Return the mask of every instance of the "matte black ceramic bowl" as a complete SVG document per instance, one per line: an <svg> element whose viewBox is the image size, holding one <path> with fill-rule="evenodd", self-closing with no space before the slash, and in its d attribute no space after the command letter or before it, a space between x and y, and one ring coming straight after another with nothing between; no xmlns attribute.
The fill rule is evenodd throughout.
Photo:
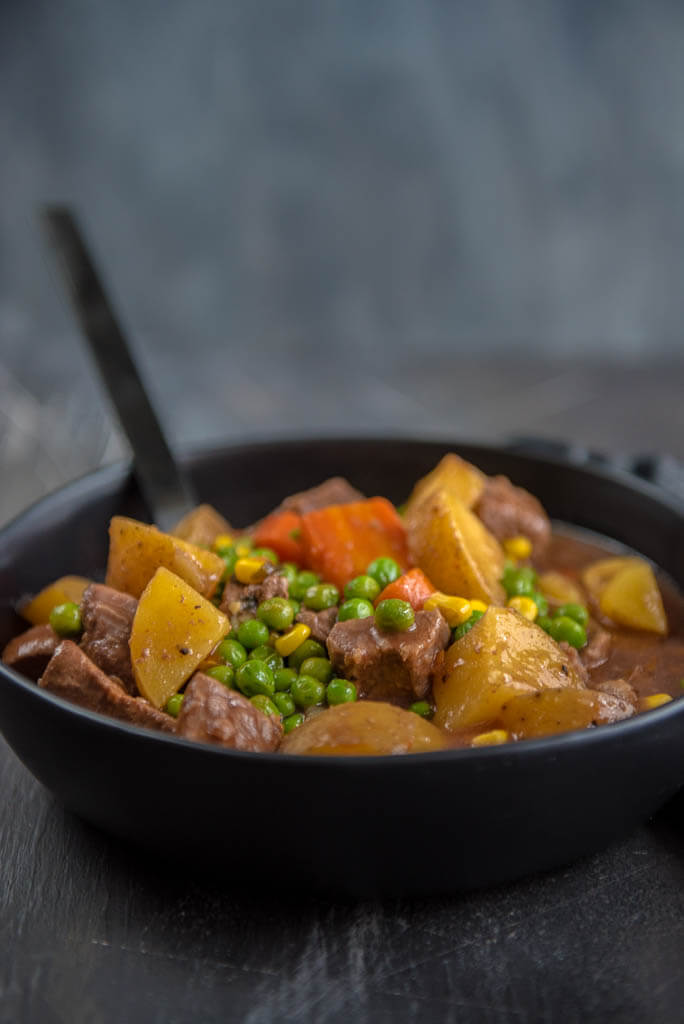
<svg viewBox="0 0 684 1024"><path fill-rule="evenodd" d="M457 890L496 883L569 862L620 837L652 814L684 783L684 699L623 723L505 747L382 758L310 758L240 753L197 744L118 723L77 708L45 692L5 667L0 672L0 727L21 760L68 808L108 831L154 849L163 857L220 866L229 885L253 876L263 886L275 875L341 891L403 894ZM251 522L287 495L333 474L345 475L364 492L403 501L415 480L449 450L457 450L488 473L503 472L539 496L553 517L604 533L646 554L684 587L684 519L681 509L649 485L608 470L593 470L500 449L434 442L339 440L236 445L187 460L201 499L217 504L235 524ZM19 596L66 572L101 577L106 558L108 520L115 512L146 518L142 501L127 466L115 466L90 475L36 504L0 533L0 643L22 628L11 607Z"/></svg>

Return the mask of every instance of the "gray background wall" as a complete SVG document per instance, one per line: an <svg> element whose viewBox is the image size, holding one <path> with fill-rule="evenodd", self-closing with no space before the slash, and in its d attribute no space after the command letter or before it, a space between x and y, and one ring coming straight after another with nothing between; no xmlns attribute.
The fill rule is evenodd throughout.
<svg viewBox="0 0 684 1024"><path fill-rule="evenodd" d="M652 373L655 397L649 443L675 451L682 432L681 382L684 236L684 6L677 1L489 0L454 5L432 0L354 0L295 2L140 0L2 0L0 15L0 459L15 475L8 511L36 493L122 450L46 260L32 215L38 199L67 199L77 203L170 431L177 442L278 431L397 430L496 436L521 428L633 447L634 395ZM587 394L600 411L616 406L605 425L589 415Z"/></svg>

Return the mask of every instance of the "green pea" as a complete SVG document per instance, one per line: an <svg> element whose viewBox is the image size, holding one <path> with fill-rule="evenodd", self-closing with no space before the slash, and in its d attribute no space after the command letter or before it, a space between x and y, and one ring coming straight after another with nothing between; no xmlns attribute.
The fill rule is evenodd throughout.
<svg viewBox="0 0 684 1024"><path fill-rule="evenodd" d="M82 623L79 605L74 602L67 602L54 606L50 613L49 623L52 628L59 636L68 637L78 635L82 630Z"/></svg>
<svg viewBox="0 0 684 1024"><path fill-rule="evenodd" d="M266 624L269 628L283 632L287 630L291 627L294 620L294 612L292 606L286 598L280 597L272 597L260 603L257 609L257 615L258 619Z"/></svg>
<svg viewBox="0 0 684 1024"><path fill-rule="evenodd" d="M167 701L165 707L165 711L173 717L176 718L180 712L184 698L184 693L175 693Z"/></svg>
<svg viewBox="0 0 684 1024"><path fill-rule="evenodd" d="M284 660L280 654L272 648L263 646L258 648L250 655L250 659L256 660L260 661L268 666L274 674L284 667ZM260 651L257 656L256 651Z"/></svg>
<svg viewBox="0 0 684 1024"><path fill-rule="evenodd" d="M304 606L315 611L320 611L333 607L338 604L339 596L338 588L333 584L329 583L323 583L308 588L303 597L303 602Z"/></svg>
<svg viewBox="0 0 684 1024"><path fill-rule="evenodd" d="M215 679L227 687L232 688L234 681L235 671L232 665L226 664L217 665L207 670L206 674Z"/></svg>
<svg viewBox="0 0 684 1024"><path fill-rule="evenodd" d="M300 667L300 673L303 675L311 676L326 684L331 680L333 672L331 663L327 658L319 657L311 657L304 660Z"/></svg>
<svg viewBox="0 0 684 1024"><path fill-rule="evenodd" d="M470 630L484 614L484 612L479 610L473 610L469 619L455 627L452 632L452 640L457 641L467 634Z"/></svg>
<svg viewBox="0 0 684 1024"><path fill-rule="evenodd" d="M250 702L260 711L266 715L280 717L280 714L278 709L274 702L264 693L260 693L250 697Z"/></svg>
<svg viewBox="0 0 684 1024"><path fill-rule="evenodd" d="M380 602L375 610L375 622L379 629L390 631L404 631L410 628L415 623L415 614L413 608L408 602L395 598L391 598Z"/></svg>
<svg viewBox="0 0 684 1024"><path fill-rule="evenodd" d="M289 693L281 692L276 692L273 697L273 702L282 716L286 717L292 714L296 711L296 706L292 697Z"/></svg>
<svg viewBox="0 0 684 1024"><path fill-rule="evenodd" d="M367 574L357 576L345 585L344 592L345 599L364 599L371 603L377 598L381 591L380 585L374 577Z"/></svg>
<svg viewBox="0 0 684 1024"><path fill-rule="evenodd" d="M288 602L293 610L293 620L300 611L301 605L299 601L293 598L287 598Z"/></svg>
<svg viewBox="0 0 684 1024"><path fill-rule="evenodd" d="M297 712L299 713L292 714L285 718L283 722L284 733L287 734L300 726L304 720L304 714Z"/></svg>
<svg viewBox="0 0 684 1024"><path fill-rule="evenodd" d="M235 565L238 559L238 555L233 545L229 547L222 548L218 553L225 563L225 568L221 578L225 581L231 578L234 572Z"/></svg>
<svg viewBox="0 0 684 1024"><path fill-rule="evenodd" d="M556 612L554 617L558 618L563 616L571 618L585 628L589 619L589 613L586 607L578 603L568 603L559 607Z"/></svg>
<svg viewBox="0 0 684 1024"><path fill-rule="evenodd" d="M544 596L540 592L535 590L531 596L536 605L538 610L538 616L547 616L549 608L548 602Z"/></svg>
<svg viewBox="0 0 684 1024"><path fill-rule="evenodd" d="M246 696L251 697L261 693L271 697L275 691L275 686L273 672L264 662L256 660L248 660L236 671L235 680L238 689Z"/></svg>
<svg viewBox="0 0 684 1024"><path fill-rule="evenodd" d="M587 641L587 636L585 628L579 623L567 616L561 616L552 618L549 630L551 637L558 642L566 642L578 649L584 646Z"/></svg>
<svg viewBox="0 0 684 1024"><path fill-rule="evenodd" d="M351 619L364 618L374 615L374 608L370 601L362 598L352 598L347 600L340 606L338 614L338 621L346 621Z"/></svg>
<svg viewBox="0 0 684 1024"><path fill-rule="evenodd" d="M249 619L242 623L238 626L237 637L240 643L247 649L252 649L261 645L267 644L270 636L268 628L266 624L257 619Z"/></svg>
<svg viewBox="0 0 684 1024"><path fill-rule="evenodd" d="M299 670L301 663L308 658L313 657L325 657L327 653L325 647L315 640L308 638L302 642L299 646L293 653L289 655L287 663L288 667Z"/></svg>
<svg viewBox="0 0 684 1024"><path fill-rule="evenodd" d="M403 573L396 561L389 557L380 557L371 562L367 569L367 575L373 577L379 585L382 590L390 583L395 581Z"/></svg>
<svg viewBox="0 0 684 1024"><path fill-rule="evenodd" d="M252 549L251 556L254 557L259 557L264 558L276 565L278 564L279 560L277 553L270 548L266 547L257 547Z"/></svg>
<svg viewBox="0 0 684 1024"><path fill-rule="evenodd" d="M289 596L301 601L309 588L316 585L320 582L320 577L315 573L308 571L302 571L297 576L295 580L289 584Z"/></svg>
<svg viewBox="0 0 684 1024"><path fill-rule="evenodd" d="M326 697L328 705L333 706L357 700L357 687L353 682L340 678L334 678L328 684L326 690Z"/></svg>
<svg viewBox="0 0 684 1024"><path fill-rule="evenodd" d="M411 711L426 719L432 718L433 714L433 710L431 706L428 702L423 700L415 702L409 706L409 711Z"/></svg>
<svg viewBox="0 0 684 1024"><path fill-rule="evenodd" d="M227 638L219 644L216 652L218 656L223 662L231 665L235 670L247 660L247 652L241 643L235 639Z"/></svg>
<svg viewBox="0 0 684 1024"><path fill-rule="evenodd" d="M550 634L551 626L553 620L547 615L539 615L537 619L535 620L535 624L542 628L545 632Z"/></svg>
<svg viewBox="0 0 684 1024"><path fill-rule="evenodd" d="M323 703L325 695L325 685L318 679L311 676L300 675L292 685L291 694L297 706L304 709Z"/></svg>
<svg viewBox="0 0 684 1024"><path fill-rule="evenodd" d="M535 592L535 588L537 577L535 570L528 566L516 567L508 565L504 570L503 576L501 581L508 596L533 596Z"/></svg>
<svg viewBox="0 0 684 1024"><path fill-rule="evenodd" d="M253 649L248 655L249 659L264 660L269 657L270 654L274 653L274 649L270 644L266 643L267 644L261 644Z"/></svg>
<svg viewBox="0 0 684 1024"><path fill-rule="evenodd" d="M279 568L280 573L284 576L288 583L289 586L297 577L299 571L297 566L293 563L289 562L284 562Z"/></svg>
<svg viewBox="0 0 684 1024"><path fill-rule="evenodd" d="M296 670L292 668L280 668L274 672L274 681L276 691L288 691L296 679L298 674Z"/></svg>

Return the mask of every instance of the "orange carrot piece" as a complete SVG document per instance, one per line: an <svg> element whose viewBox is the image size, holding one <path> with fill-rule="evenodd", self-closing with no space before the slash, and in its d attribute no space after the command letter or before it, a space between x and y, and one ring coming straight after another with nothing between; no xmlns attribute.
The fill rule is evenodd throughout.
<svg viewBox="0 0 684 1024"><path fill-rule="evenodd" d="M384 600L394 598L409 602L415 611L422 610L425 601L437 590L420 568L413 568L385 587L376 600L375 605Z"/></svg>
<svg viewBox="0 0 684 1024"><path fill-rule="evenodd" d="M274 550L282 561L291 561L300 566L304 565L305 552L301 532L301 516L295 512L284 511L271 514L259 523L253 535L254 543L260 547L268 547Z"/></svg>
<svg viewBox="0 0 684 1024"><path fill-rule="evenodd" d="M392 504L385 498L378 497L343 505L335 505L312 511L303 515L301 528L306 564L325 580L333 582L341 590L349 580L366 571L370 562L381 556L393 557L403 570L410 565L404 524Z"/></svg>

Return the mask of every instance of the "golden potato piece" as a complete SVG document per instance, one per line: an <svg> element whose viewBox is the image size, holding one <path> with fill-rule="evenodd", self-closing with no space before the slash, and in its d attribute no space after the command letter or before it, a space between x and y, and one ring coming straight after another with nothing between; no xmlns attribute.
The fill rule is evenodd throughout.
<svg viewBox="0 0 684 1024"><path fill-rule="evenodd" d="M454 732L477 725L500 721L502 706L516 696L548 688L583 688L583 682L573 664L558 645L540 628L510 609L491 606L475 626L447 650L442 671L433 688L436 710L433 724Z"/></svg>
<svg viewBox="0 0 684 1024"><path fill-rule="evenodd" d="M417 482L407 504L407 510L415 506L429 495L442 490L461 502L469 508L473 507L481 495L487 478L480 470L454 453L450 453L444 456L433 470Z"/></svg>
<svg viewBox="0 0 684 1024"><path fill-rule="evenodd" d="M613 694L594 690L565 688L561 689L545 689L514 697L502 705L498 721L510 734L513 739L533 738L601 725L631 717L635 712L634 706L629 702Z"/></svg>
<svg viewBox="0 0 684 1024"><path fill-rule="evenodd" d="M635 559L631 564L620 569L605 586L600 594L599 605L602 613L618 624L663 635L667 633L668 625L658 584L651 566L647 562Z"/></svg>
<svg viewBox="0 0 684 1024"><path fill-rule="evenodd" d="M426 574L435 587L448 594L483 600L487 603L503 603L505 593L500 583L505 559L502 547L473 512L443 489L430 492L424 499L417 502L406 512L405 521L410 552L414 561Z"/></svg>
<svg viewBox="0 0 684 1024"><path fill-rule="evenodd" d="M280 749L284 753L316 755L380 755L414 753L442 749L447 746L446 738L434 725L414 713L384 702L360 701L332 707L308 719L299 727L285 737Z"/></svg>
<svg viewBox="0 0 684 1024"><path fill-rule="evenodd" d="M228 521L210 504L200 504L184 516L172 531L172 535L195 545L208 548L212 546L216 537L222 534L232 534L233 530Z"/></svg>
<svg viewBox="0 0 684 1024"><path fill-rule="evenodd" d="M80 603L84 589L92 582L90 580L80 576L68 575L60 578L44 588L28 602L19 607L21 616L34 625L43 625L49 622L50 613L55 606L68 602Z"/></svg>
<svg viewBox="0 0 684 1024"><path fill-rule="evenodd" d="M123 516L114 516L110 524L110 545L105 584L138 598L158 568L162 566L184 579L189 585L205 597L212 597L225 568L225 562L216 554L161 531L155 527Z"/></svg>
<svg viewBox="0 0 684 1024"><path fill-rule="evenodd" d="M140 597L131 632L130 647L133 674L140 693L156 707L161 708L172 695L177 692L216 645L229 631L230 625L226 616L178 576L162 567L157 570Z"/></svg>
<svg viewBox="0 0 684 1024"><path fill-rule="evenodd" d="M586 599L581 589L576 583L563 573L555 571L550 571L539 575L538 580L538 589L549 602L556 605L571 603L584 604Z"/></svg>
<svg viewBox="0 0 684 1024"><path fill-rule="evenodd" d="M601 559L593 563L584 569L581 576L584 585L592 598L598 602L602 591L610 580L622 569L643 561L633 556L622 556Z"/></svg>

